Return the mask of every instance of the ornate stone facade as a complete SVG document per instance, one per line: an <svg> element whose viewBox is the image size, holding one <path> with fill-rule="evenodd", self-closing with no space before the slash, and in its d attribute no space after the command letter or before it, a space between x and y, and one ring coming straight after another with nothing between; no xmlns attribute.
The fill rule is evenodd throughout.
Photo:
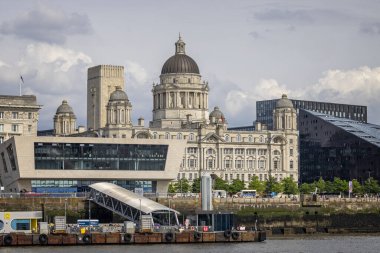
<svg viewBox="0 0 380 253"><path fill-rule="evenodd" d="M63 100L62 103L57 109L56 113L54 117L54 135L57 136L63 136L72 134L76 133L76 117L71 106L68 104L66 100Z"/></svg>
<svg viewBox="0 0 380 253"><path fill-rule="evenodd" d="M148 127L144 126L143 119L139 119L139 124L133 127L130 121L131 107L126 95L121 108L115 110L110 99L108 105L103 108L108 110L107 125L97 130L101 137L157 139L177 139L186 140L185 151L181 165L178 169L178 179L185 178L191 181L206 171L214 174L228 181L239 179L248 183L254 174L261 180L266 180L271 176L279 180L288 176L298 181L298 135L295 110L284 95L273 114L277 129L270 131L262 128L258 122L254 131L247 131L227 130L227 120L221 110L216 106L209 116L208 107L208 96L209 86L207 82L202 82L198 67L193 59L185 55L185 44L180 37L176 44L175 54L166 61L162 69L159 84L154 84L152 89L153 97L153 118ZM112 117L113 114L118 115L123 110L129 113L123 117L127 120L115 124L111 123L117 116ZM89 100L92 98L91 87L87 87Z"/></svg>
<svg viewBox="0 0 380 253"><path fill-rule="evenodd" d="M0 98L0 144L13 136L37 136L37 126L39 115L40 105L37 105L37 101L35 95L9 96L1 95Z"/></svg>

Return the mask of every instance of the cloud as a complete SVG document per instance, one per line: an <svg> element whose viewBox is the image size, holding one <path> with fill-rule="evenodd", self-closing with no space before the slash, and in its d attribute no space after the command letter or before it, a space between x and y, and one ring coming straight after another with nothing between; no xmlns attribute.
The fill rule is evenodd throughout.
<svg viewBox="0 0 380 253"><path fill-rule="evenodd" d="M311 16L309 11L305 10L296 10L276 9L271 9L260 12L256 12L254 15L255 18L259 20L280 20L278 21L284 20L288 21L291 20L296 21L309 22L309 23L314 21L314 18Z"/></svg>
<svg viewBox="0 0 380 253"><path fill-rule="evenodd" d="M146 84L148 77L148 75L146 71L142 66L135 62L131 61L128 60L126 64L126 71L125 69L127 81L131 81L133 84L138 85Z"/></svg>
<svg viewBox="0 0 380 253"><path fill-rule="evenodd" d="M92 61L90 57L83 53L55 45L43 43L30 44L26 47L22 57L15 62L0 66L0 82L2 85L2 94L18 95L19 74L21 74L24 80L23 89L23 94L33 94L37 96L38 103L43 105L40 115L39 129L52 128L52 120L56 109L60 104L63 99L67 99L77 115L79 121L83 123L86 116L86 106L83 97L86 92L86 78L87 68L91 65Z"/></svg>
<svg viewBox="0 0 380 253"><path fill-rule="evenodd" d="M376 22L372 23L365 23L361 24L359 31L362 33L373 35L380 35L380 22Z"/></svg>
<svg viewBox="0 0 380 253"><path fill-rule="evenodd" d="M92 27L89 19L87 15L75 13L67 14L58 9L54 9L46 5L38 4L35 9L19 15L19 17L11 21L3 22L0 26L0 34L7 35L13 35L18 38L28 39L36 41L51 43L62 44L66 41L67 37L71 35L84 34L88 34L92 32Z"/></svg>

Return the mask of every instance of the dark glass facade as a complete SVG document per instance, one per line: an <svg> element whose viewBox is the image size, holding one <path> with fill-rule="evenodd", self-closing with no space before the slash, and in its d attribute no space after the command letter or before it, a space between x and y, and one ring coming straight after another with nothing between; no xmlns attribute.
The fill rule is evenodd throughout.
<svg viewBox="0 0 380 253"><path fill-rule="evenodd" d="M113 183L122 187L133 192L135 188L143 188L144 193L152 193L156 192L157 185L157 181L146 181L124 180L111 180L107 181L103 180L78 180L72 179L58 180L43 179L39 180L31 180L32 191L38 193L67 193L82 192L89 191L88 185L95 183L102 182L108 182Z"/></svg>
<svg viewBox="0 0 380 253"><path fill-rule="evenodd" d="M322 102L290 99L292 102L295 109L299 112L299 109L304 109L318 112L334 116L334 117L345 118L367 123L367 106L356 105L342 104ZM268 129L273 129L273 111L275 108L276 104L279 99L272 100L256 101L256 120L266 125L267 125Z"/></svg>
<svg viewBox="0 0 380 253"><path fill-rule="evenodd" d="M376 143L376 128L374 125L357 122L350 120L333 118L327 115L323 116L310 112L304 110L300 110L299 117L300 143L300 182L313 182L321 177L326 180L333 180L334 177L339 177L348 180L356 179L361 183L371 176L380 181L380 146ZM375 135L371 135L367 133L374 133Z"/></svg>
<svg viewBox="0 0 380 253"><path fill-rule="evenodd" d="M122 144L90 144L68 143L34 143L35 167L36 170L123 170L146 171L163 171L165 167L168 145L154 145Z"/></svg>

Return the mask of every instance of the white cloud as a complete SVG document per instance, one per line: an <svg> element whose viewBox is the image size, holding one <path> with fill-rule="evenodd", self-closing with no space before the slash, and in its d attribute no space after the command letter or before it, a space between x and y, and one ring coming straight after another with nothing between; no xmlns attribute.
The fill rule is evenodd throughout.
<svg viewBox="0 0 380 253"><path fill-rule="evenodd" d="M135 62L131 61L127 61L126 65L126 69L125 71L127 80L132 81L134 85L135 84L139 85L146 84L148 77L148 75L145 69L139 64Z"/></svg>
<svg viewBox="0 0 380 253"><path fill-rule="evenodd" d="M86 108L83 98L86 93L86 77L87 69L92 62L91 58L84 53L65 48L59 46L42 43L28 45L25 50L21 59L13 63L8 63L8 66L0 66L0 82L2 85L2 94L18 95L18 86L21 74L24 80L23 89L23 94L33 94L37 96L38 103L44 105L40 113L40 128L45 129L52 126L52 119L56 109L63 99L67 99L72 106L77 116L79 121L84 122Z"/></svg>
<svg viewBox="0 0 380 253"><path fill-rule="evenodd" d="M87 34L92 32L92 27L88 17L86 15L75 13L68 14L59 9L48 6L40 3L32 10L17 15L17 18L11 21L3 22L0 26L0 33L6 35L13 35L19 38L24 38L42 42L55 43L61 44L64 43L69 35L82 34Z"/></svg>

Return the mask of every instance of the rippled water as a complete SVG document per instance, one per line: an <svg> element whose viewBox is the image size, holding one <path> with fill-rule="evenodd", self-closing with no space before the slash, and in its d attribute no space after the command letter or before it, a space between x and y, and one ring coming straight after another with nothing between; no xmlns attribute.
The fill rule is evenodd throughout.
<svg viewBox="0 0 380 253"><path fill-rule="evenodd" d="M72 253L78 252L83 253L112 253L127 252L150 253L190 253L194 252L223 253L251 252L254 253L274 252L295 253L321 253L339 253L356 252L365 253L380 252L380 236L331 236L327 237L311 237L300 239L271 239L261 243L234 243L194 244L168 244L146 245L112 245L90 246L70 246L40 247L41 246L30 247L0 248L0 252L9 253L46 253L61 253L65 252Z"/></svg>

